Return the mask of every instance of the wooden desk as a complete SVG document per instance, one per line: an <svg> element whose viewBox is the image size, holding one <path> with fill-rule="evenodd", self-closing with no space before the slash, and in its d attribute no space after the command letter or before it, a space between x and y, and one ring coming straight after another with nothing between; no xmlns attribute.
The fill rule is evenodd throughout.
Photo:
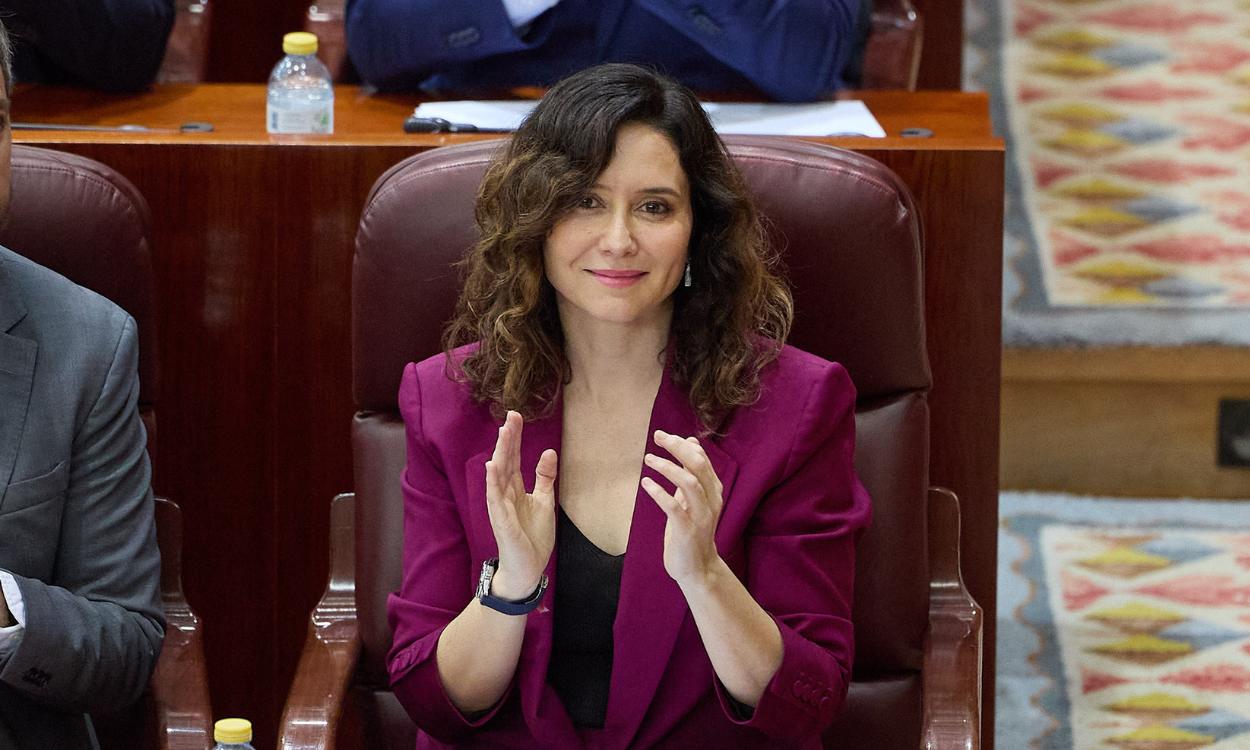
<svg viewBox="0 0 1250 750"><path fill-rule="evenodd" d="M211 121L216 129L203 135L16 131L15 140L79 153L110 165L133 181L152 205L163 389L159 410L162 438L155 462L157 490L182 504L185 516L184 576L189 599L204 617L215 713L251 717L259 746L269 746L304 636L306 617L325 583L329 498L353 486L348 424L354 410L350 390L350 262L359 214L371 185L387 168L416 151L488 136L404 135L400 126L416 99L362 96L354 87L336 91L336 135L274 138L265 134L263 85L169 86L144 95L123 97L67 90L18 87L14 94L14 120L175 127L186 121ZM934 138L839 139L828 141L871 155L895 170L914 192L924 222L929 350L935 383L932 395L932 482L955 489L963 500L964 568L969 587L986 610L985 737L992 740L999 391L1003 144L990 133L987 100L978 94L874 92L863 97L892 137L909 127L929 127Z"/></svg>

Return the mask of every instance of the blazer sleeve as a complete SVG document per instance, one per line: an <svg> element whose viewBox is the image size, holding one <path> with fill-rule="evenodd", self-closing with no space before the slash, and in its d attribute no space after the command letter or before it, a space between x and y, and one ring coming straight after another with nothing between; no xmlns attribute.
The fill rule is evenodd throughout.
<svg viewBox="0 0 1250 750"><path fill-rule="evenodd" d="M384 90L417 88L423 80L444 70L492 56L534 48L544 41L549 24L538 21L523 38L513 26L501 0L466 2L462 0L348 0L346 12L346 32L349 56L364 81Z"/></svg>
<svg viewBox="0 0 1250 750"><path fill-rule="evenodd" d="M137 338L134 320L127 317L102 387L83 424L74 436L69 483L61 521L53 584L14 574L25 606L26 622L23 638L0 672L2 681L42 701L62 707L90 711L115 711L135 701L145 688L156 663L165 627L159 595L160 558L156 542L146 438L138 412Z"/></svg>
<svg viewBox="0 0 1250 750"><path fill-rule="evenodd" d="M439 677L436 656L438 642L445 627L467 606L474 594L474 583L466 573L472 568L469 545L443 465L428 443L423 428L423 404L417 366L410 363L404 372L398 401L405 424L408 461L401 481L404 497L404 548L401 590L388 598L388 617L395 636L387 659L393 692L420 729L443 743L454 744L487 723L512 692L512 685L492 710L469 719L452 703Z"/></svg>
<svg viewBox="0 0 1250 750"><path fill-rule="evenodd" d="M840 87L841 78L861 32L858 21L864 0L773 0L745 3L740 0L704 0L694 7L686 0L637 0L639 5L654 14L717 60L740 73L765 93L780 101L803 102L827 98Z"/></svg>
<svg viewBox="0 0 1250 750"><path fill-rule="evenodd" d="M4 9L14 12L30 43L44 59L77 82L99 89L117 91L132 91L144 88L154 80L161 64L175 15L174 0L3 0Z"/></svg>
<svg viewBox="0 0 1250 750"><path fill-rule="evenodd" d="M727 716L736 723L752 726L777 739L798 740L819 735L840 713L849 685L853 655L852 605L856 541L872 516L869 499L853 468L855 390L845 370L838 364L826 363L826 369L810 388L781 481L762 499L746 538L746 586L760 605L773 616L782 636L783 660L750 717L744 720L717 679L716 690Z"/></svg>

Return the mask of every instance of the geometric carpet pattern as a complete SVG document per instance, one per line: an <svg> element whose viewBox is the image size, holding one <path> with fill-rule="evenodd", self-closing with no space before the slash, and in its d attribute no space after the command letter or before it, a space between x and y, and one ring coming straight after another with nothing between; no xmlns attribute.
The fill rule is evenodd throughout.
<svg viewBox="0 0 1250 750"><path fill-rule="evenodd" d="M995 133L1006 140L1003 341L1012 346L1250 344L1250 0L965 0L964 88L988 92Z"/></svg>
<svg viewBox="0 0 1250 750"><path fill-rule="evenodd" d="M1250 749L1250 503L1140 502L1032 495L1022 502L1006 493L1001 510L1006 587L1000 575L1000 657L1008 677L1000 677L999 748L1128 748L1133 750ZM1024 692L1003 700L1003 691L1021 657L1038 680L1025 683ZM1003 645L1003 639L1027 630L1033 635L1025 652ZM1034 724L1009 716L1026 699ZM1089 512L1102 504L1103 519Z"/></svg>
<svg viewBox="0 0 1250 750"><path fill-rule="evenodd" d="M1046 292L1051 306L1250 306L1250 2L1246 0L1193 0L1183 3L1148 0L1014 0L1013 29L1005 57L1016 160L1028 174L1023 186L1039 249Z"/></svg>

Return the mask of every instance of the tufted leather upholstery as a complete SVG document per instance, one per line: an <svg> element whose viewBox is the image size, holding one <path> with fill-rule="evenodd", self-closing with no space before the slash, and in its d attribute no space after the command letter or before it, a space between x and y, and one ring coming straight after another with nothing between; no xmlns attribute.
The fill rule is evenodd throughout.
<svg viewBox="0 0 1250 750"><path fill-rule="evenodd" d="M768 138L735 138L728 141L784 258L795 293L797 315L791 343L845 365L859 389L857 468L874 501L874 525L860 544L855 611L857 658L847 713L826 735L830 747L917 748L921 735L921 671L929 612L929 574L926 550L929 372L925 348L921 240L917 214L908 191L890 171L865 156L816 144ZM472 205L478 183L498 141L431 150L396 165L376 183L360 220L353 276L353 373L358 413L352 425L356 499L356 596L362 652L355 675L369 722L387 724L384 734L410 749L413 731L386 691L384 658L391 639L385 612L386 595L399 587L402 543L402 497L397 479L404 464L403 428L395 400L404 364L438 352L441 329L452 311L458 286L454 264L474 240Z"/></svg>

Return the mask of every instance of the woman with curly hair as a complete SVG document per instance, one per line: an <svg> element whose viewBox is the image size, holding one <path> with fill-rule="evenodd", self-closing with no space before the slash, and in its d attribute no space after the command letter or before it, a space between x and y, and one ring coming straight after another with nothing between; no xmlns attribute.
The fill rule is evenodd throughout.
<svg viewBox="0 0 1250 750"><path fill-rule="evenodd" d="M406 368L399 396L407 434L404 576L389 606L395 638L388 660L394 692L420 728L418 747L820 747L820 736L846 699L853 649L851 611L855 541L870 517L869 500L852 467L855 392L843 367L785 345L793 307L743 180L694 95L678 83L640 67L612 63L576 73L551 89L490 166L477 197L478 242L466 260L466 279L443 354Z"/></svg>

